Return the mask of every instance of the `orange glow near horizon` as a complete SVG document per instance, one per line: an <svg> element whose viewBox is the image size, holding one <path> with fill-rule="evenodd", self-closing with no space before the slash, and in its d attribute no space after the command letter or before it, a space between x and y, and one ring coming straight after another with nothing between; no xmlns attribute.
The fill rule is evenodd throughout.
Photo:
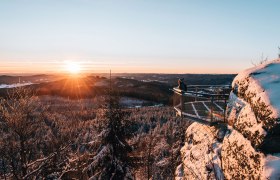
<svg viewBox="0 0 280 180"><path fill-rule="evenodd" d="M72 61L66 61L65 64L65 70L71 74L75 75L80 74L82 69L81 70L81 66L78 62Z"/></svg>
<svg viewBox="0 0 280 180"><path fill-rule="evenodd" d="M14 60L2 62L0 60L0 74L66 74L75 76L79 75L95 73L108 73L111 68L113 73L155 73L182 74L186 73L199 74L232 74L237 73L242 70L250 67L251 66L243 67L238 64L226 65L221 60L221 65L212 65L210 60L208 64L197 65L190 60L187 64L183 62L180 64L172 63L172 60L168 59L163 59L160 64L156 62L160 60L156 59L154 63L152 58L149 63L142 63L143 59L102 59L86 60L82 61L81 58L75 58L75 60L60 60L56 61L54 60L36 61Z"/></svg>
<svg viewBox="0 0 280 180"><path fill-rule="evenodd" d="M186 73L195 74L231 74L238 73L238 69L235 69L225 68L221 70L214 69L198 68L164 68L157 68L149 67L145 68L131 67L117 67L113 66L103 67L97 67L93 70L82 70L82 67L76 67L71 65L68 67L64 66L58 66L57 68L49 67L51 68L43 67L43 68L39 66L26 67L20 66L22 67L2 68L0 70L0 74L42 74L40 73L47 74L68 74L75 75L93 73L107 73L111 69L113 73L153 73L174 74L182 74Z"/></svg>

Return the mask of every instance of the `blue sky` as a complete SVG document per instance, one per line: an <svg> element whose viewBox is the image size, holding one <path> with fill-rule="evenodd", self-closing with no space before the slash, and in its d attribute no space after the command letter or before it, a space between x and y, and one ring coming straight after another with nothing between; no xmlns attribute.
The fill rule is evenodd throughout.
<svg viewBox="0 0 280 180"><path fill-rule="evenodd" d="M236 73L251 66L252 62L259 62L262 55L274 60L277 56L277 48L280 44L280 27L279 23L280 13L280 1L274 0L265 1L255 0L237 0L233 1L225 0L168 0L113 0L109 1L101 0L0 0L0 73L11 72L23 73L28 72L60 72L62 64L66 61L77 61L81 63L85 71L94 72L104 72L110 69L116 72L150 72L173 73Z"/></svg>

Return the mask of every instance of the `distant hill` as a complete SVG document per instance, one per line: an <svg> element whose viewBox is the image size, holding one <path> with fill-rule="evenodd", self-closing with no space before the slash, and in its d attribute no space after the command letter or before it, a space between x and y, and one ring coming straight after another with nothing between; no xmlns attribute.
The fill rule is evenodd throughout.
<svg viewBox="0 0 280 180"><path fill-rule="evenodd" d="M38 74L40 75L23 76L19 76L1 75L0 78L0 84L9 84L22 83L28 82L37 83L46 82L56 80L61 77L53 75Z"/></svg>
<svg viewBox="0 0 280 180"><path fill-rule="evenodd" d="M114 74L112 80L112 85L113 93L119 94L120 96L136 98L152 102L167 104L172 104L172 98L173 92L171 91L172 87L177 86L178 78L185 78L186 84L204 84L208 85L211 84L215 85L220 84L230 84L235 76L236 75L223 75L201 74ZM21 81L36 83L29 86L36 90L38 95L52 95L75 99L96 97L107 93L109 86L109 79L98 75L79 78L69 77L63 76L65 77L50 75L35 75L33 76L0 76L0 84L7 84L18 83L19 77ZM0 89L0 96L5 96L6 92L6 89Z"/></svg>
<svg viewBox="0 0 280 180"><path fill-rule="evenodd" d="M236 75L237 74L156 74L134 73L136 74L128 73L117 73L119 74L115 74L111 75L114 77L118 77L128 79L133 79L146 82L155 81L164 83L168 84L172 86L176 86L177 84L178 78L184 78L187 84L198 85L213 85L230 84ZM107 77L109 75L107 74L103 74L103 76Z"/></svg>

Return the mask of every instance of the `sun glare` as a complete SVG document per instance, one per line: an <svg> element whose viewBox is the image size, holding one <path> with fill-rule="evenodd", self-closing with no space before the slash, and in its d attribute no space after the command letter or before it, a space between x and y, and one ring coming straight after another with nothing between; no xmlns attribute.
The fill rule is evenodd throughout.
<svg viewBox="0 0 280 180"><path fill-rule="evenodd" d="M72 74L79 74L81 71L81 67L79 63L78 62L68 61L65 63L66 69L67 71Z"/></svg>

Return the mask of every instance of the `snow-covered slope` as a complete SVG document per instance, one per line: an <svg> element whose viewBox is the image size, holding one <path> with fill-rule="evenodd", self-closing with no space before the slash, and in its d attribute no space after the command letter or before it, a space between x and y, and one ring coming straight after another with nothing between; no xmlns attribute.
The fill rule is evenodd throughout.
<svg viewBox="0 0 280 180"><path fill-rule="evenodd" d="M268 179L280 179L280 127L279 123L280 119L280 59L278 59L252 68L238 74L232 84L233 91L231 93L227 109L228 125L225 125L227 130L220 131L223 126L209 127L195 123L190 126L186 131L186 139L185 146L181 149L182 159L182 164L178 170L177 174L183 174L185 179ZM227 132L222 134L222 138L220 132Z"/></svg>

